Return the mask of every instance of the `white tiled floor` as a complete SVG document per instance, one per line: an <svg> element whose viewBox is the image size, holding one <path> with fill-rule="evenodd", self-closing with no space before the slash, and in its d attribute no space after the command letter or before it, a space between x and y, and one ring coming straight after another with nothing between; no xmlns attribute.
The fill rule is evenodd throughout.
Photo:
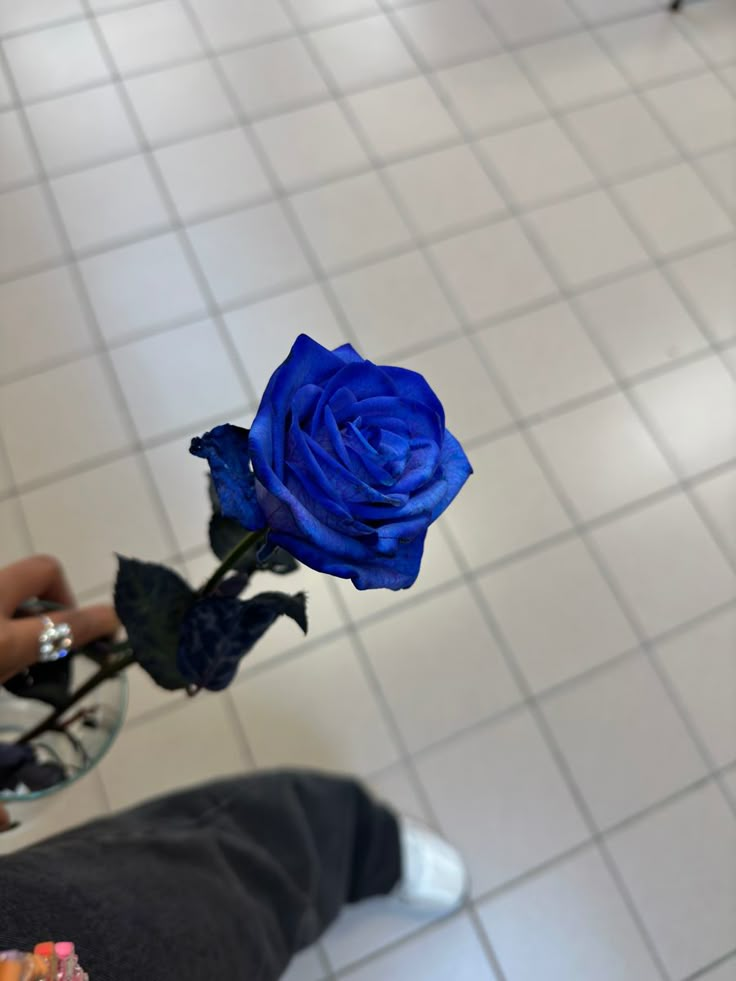
<svg viewBox="0 0 736 981"><path fill-rule="evenodd" d="M406 595L364 594L303 569L291 583L310 592L313 627L306 641L286 621L273 628L226 694L187 704L132 675L129 727L65 815L51 810L15 842L207 775L289 763L353 770L394 803L438 825L466 851L473 878L473 903L445 924L424 926L379 902L351 912L289 970L288 981L404 981L731 981L736 975L736 761L734 571L736 559L736 251L733 244L736 56L734 0L691 0L676 18L657 0L0 0L0 564L35 549L60 553L83 597L106 594L116 551L174 563L197 582L208 573L204 468L186 453L187 438L219 420L248 421L268 376L301 329L332 346L351 340L366 356L422 370L445 402L450 426L467 444L477 475L430 537L420 583Z"/></svg>

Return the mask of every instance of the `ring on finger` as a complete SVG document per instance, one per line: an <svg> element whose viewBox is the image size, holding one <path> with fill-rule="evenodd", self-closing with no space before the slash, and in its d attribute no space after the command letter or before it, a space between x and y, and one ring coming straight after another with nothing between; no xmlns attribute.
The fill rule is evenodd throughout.
<svg viewBox="0 0 736 981"><path fill-rule="evenodd" d="M54 623L48 616L41 616L40 619L43 625L43 629L39 637L39 662L44 663L51 662L67 657L73 645L73 636L71 628L68 623Z"/></svg>

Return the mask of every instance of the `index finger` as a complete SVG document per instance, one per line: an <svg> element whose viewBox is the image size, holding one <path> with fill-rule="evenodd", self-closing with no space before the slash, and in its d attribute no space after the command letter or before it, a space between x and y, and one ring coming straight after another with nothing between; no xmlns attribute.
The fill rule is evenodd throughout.
<svg viewBox="0 0 736 981"><path fill-rule="evenodd" d="M23 602L33 597L53 601L65 607L74 606L75 600L60 562L51 556L37 555L22 560L0 569L0 614L11 616Z"/></svg>

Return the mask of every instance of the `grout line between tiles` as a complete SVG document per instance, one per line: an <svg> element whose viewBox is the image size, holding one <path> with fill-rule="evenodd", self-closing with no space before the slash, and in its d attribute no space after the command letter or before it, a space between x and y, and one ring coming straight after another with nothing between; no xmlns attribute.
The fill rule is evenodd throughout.
<svg viewBox="0 0 736 981"><path fill-rule="evenodd" d="M720 967L726 964L732 960L736 959L736 947L731 951L692 974L688 975L683 981L699 981L699 979L704 979L707 981L707 976L711 971Z"/></svg>

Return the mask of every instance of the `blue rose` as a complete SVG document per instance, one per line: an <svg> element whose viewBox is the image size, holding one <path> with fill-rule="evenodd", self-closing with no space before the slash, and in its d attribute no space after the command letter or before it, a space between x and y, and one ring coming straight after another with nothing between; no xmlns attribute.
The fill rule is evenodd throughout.
<svg viewBox="0 0 736 981"><path fill-rule="evenodd" d="M208 460L223 515L236 519L248 530L269 529L269 542L282 547L311 568L353 581L358 589L385 587L396 589L410 587L418 575L427 529L448 506L473 471L459 442L445 429L444 408L422 375L402 368L378 366L360 357L349 344L330 351L305 335L299 335L286 361L272 374L250 432L230 425L220 426L192 442L191 452Z"/></svg>

